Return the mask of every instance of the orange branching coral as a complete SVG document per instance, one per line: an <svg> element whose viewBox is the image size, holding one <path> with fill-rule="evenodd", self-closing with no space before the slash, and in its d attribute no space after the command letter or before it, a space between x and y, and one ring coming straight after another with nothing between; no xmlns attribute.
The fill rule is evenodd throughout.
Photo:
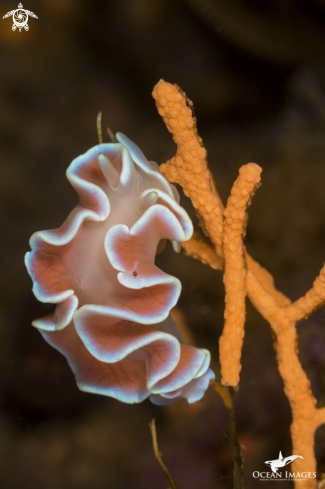
<svg viewBox="0 0 325 489"><path fill-rule="evenodd" d="M235 321L233 306L240 307L240 319L234 336L230 335L232 359L236 358L237 377L233 372L230 383L224 376L223 382L236 385L240 367L239 362L243 331L242 326L243 321L245 289L243 282L246 276L246 292L254 306L269 323L274 333L278 365L284 384L284 388L292 410L291 434L294 454L303 456L293 461L292 472L316 472L316 462L314 454L314 436L316 428L325 422L325 408L317 409L309 380L300 363L298 356L296 322L307 317L316 309L325 303L325 264L313 285L306 295L293 303L283 294L275 288L272 275L246 253L242 243L242 232L246 205L249 198L249 192L244 196L248 200L239 204L239 209L231 209L231 205L235 206L231 196L225 214L225 225L223 226L223 206L213 183L206 161L206 154L196 130L196 122L191 113L191 104L177 86L173 86L161 80L154 89L153 93L159 112L162 116L177 145L177 155L161 167L161 171L170 181L178 183L182 186L185 194L189 196L214 247L212 247L196 234L186 245L186 254L198 259L216 269L221 269L225 259L225 280L227 296L226 309L226 327L221 344L221 354L227 343L227 322ZM299 489L314 489L318 486L316 479L306 478L299 481ZM242 255L246 255L246 275L243 269L244 259ZM231 230L236 230L234 244L231 237ZM254 184L253 189L259 180L259 171ZM251 164L241 169L243 173ZM253 165L256 171L260 167Z"/></svg>
<svg viewBox="0 0 325 489"><path fill-rule="evenodd" d="M192 115L192 103L178 87L160 80L154 88L153 95L156 102L159 114L161 115L177 146L177 153L171 160L160 166L160 171L169 181L180 184L183 188L185 193L191 200L194 207L197 211L206 232L215 246L218 256L223 257L222 243L223 211L221 200L211 183L212 178L207 165L206 151L197 132L195 119Z"/></svg>
<svg viewBox="0 0 325 489"><path fill-rule="evenodd" d="M212 246L204 240L200 234L194 231L192 238L186 242L181 243L186 255L199 260L204 264L206 264L212 268L218 270L223 270L224 266L224 260L218 256ZM289 305L292 301L275 288L273 276L257 262L245 251L246 260L248 269L251 270L263 286L272 296L278 304L282 306Z"/></svg>
<svg viewBox="0 0 325 489"><path fill-rule="evenodd" d="M285 296L282 292L278 291L274 285L274 280L272 275L248 254L246 252L246 258L248 270L253 272L255 276L263 286L266 291L271 295L277 304L281 306L285 306L291 304L290 299Z"/></svg>
<svg viewBox="0 0 325 489"><path fill-rule="evenodd" d="M284 383L284 389L290 403L292 414L291 434L293 449L293 453L301 454L305 459L296 459L293 463L292 470L298 472L316 472L316 463L314 453L314 433L318 426L325 422L325 408L316 409L316 401L311 390L310 382L299 361L297 347L296 321L306 316L323 303L325 299L325 266L321 271L312 288L305 296L289 306L283 307L279 306L256 278L252 272L247 273L247 291L253 304L270 324L275 336L275 345L279 370ZM315 488L315 480L307 479L298 486L310 489Z"/></svg>
<svg viewBox="0 0 325 489"><path fill-rule="evenodd" d="M212 268L216 270L223 270L224 264L224 260L217 255L214 250L209 243L208 244L198 232L194 232L192 238L185 243L181 243L186 255L199 260L204 264L208 265Z"/></svg>
<svg viewBox="0 0 325 489"><path fill-rule="evenodd" d="M212 268L220 269L223 262L223 245L222 241L223 223L223 212L224 208L207 165L206 151L202 145L202 141L197 132L196 121L192 114L192 103L178 87L161 80L154 87L153 94L158 110L177 145L177 151L175 156L165 164L160 165L160 171L169 181L180 184L186 194L191 200L206 233L211 240L217 253L208 252L205 240L194 237L186 243L185 251L189 255L209 263ZM272 275L247 255L248 266L252 268L264 285L281 304L287 303L288 299L274 288Z"/></svg>
<svg viewBox="0 0 325 489"><path fill-rule="evenodd" d="M252 162L240 168L239 175L232 188L224 214L225 218L223 235L224 255L225 260L224 281L226 294L225 301L225 323L223 332L219 342L222 383L229 386L236 386L239 382L239 375L241 368L241 352L244 335L245 311L246 285L246 271L244 259L243 238L247 219L246 208L254 192L260 181L261 168Z"/></svg>
<svg viewBox="0 0 325 489"><path fill-rule="evenodd" d="M312 287L305 295L305 296L299 299L290 306L287 310L289 316L291 320L298 321L305 318L309 316L325 302L325 264L319 275L314 282Z"/></svg>

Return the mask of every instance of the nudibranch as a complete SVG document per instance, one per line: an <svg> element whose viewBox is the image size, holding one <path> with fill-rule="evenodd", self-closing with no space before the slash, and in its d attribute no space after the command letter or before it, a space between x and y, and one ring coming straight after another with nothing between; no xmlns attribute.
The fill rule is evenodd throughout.
<svg viewBox="0 0 325 489"><path fill-rule="evenodd" d="M33 291L37 299L43 302L56 304L55 312L32 322L38 328L46 341L66 357L81 390L109 396L127 403L138 403L149 397L154 404L164 405L185 397L190 404L201 399L214 375L210 368L210 351L184 344L176 325L169 314L171 309L177 302L181 289L180 280L155 267L155 255L165 239L171 240L175 251L180 251L180 243L189 239L193 232L191 220L179 203L178 191L160 174L157 163L148 162L141 150L123 134L117 133L117 143L99 144L74 160L67 170L67 178L78 194L80 200L59 229L36 232L30 239L31 252L26 254L25 262L33 283Z"/></svg>

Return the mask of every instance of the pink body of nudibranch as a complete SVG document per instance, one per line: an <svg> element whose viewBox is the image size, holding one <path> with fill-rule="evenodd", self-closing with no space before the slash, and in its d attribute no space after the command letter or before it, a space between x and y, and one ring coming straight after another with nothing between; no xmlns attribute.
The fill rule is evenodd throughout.
<svg viewBox="0 0 325 489"><path fill-rule="evenodd" d="M34 233L30 241L32 251L26 254L26 266L34 282L33 292L40 301L57 304L54 313L36 320L32 324L39 329L46 341L66 356L81 390L106 395L128 403L140 402L149 396L154 404L167 404L184 397L191 403L201 399L214 373L209 369L210 357L209 351L184 344L176 326L168 313L177 302L181 288L179 280L165 273L154 265L158 243L165 238L171 240L176 251L180 242L188 240L193 232L192 224L185 210L179 205L177 192L159 172L156 164L148 161L136 145L125 136L118 132L117 143L99 144L73 161L67 171L67 177L79 196L79 203L59 229Z"/></svg>

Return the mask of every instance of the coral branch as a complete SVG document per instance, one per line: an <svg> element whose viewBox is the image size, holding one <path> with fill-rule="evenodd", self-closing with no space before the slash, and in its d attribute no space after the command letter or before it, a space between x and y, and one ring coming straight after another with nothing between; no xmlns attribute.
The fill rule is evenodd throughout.
<svg viewBox="0 0 325 489"><path fill-rule="evenodd" d="M325 299L324 272L324 267L314 283L313 287L304 297L287 307L280 307L256 278L252 272L248 272L246 281L248 294L257 310L268 320L275 335L275 346L279 371L284 383L284 389L289 401L292 412L291 434L293 449L293 453L301 454L304 458L294 460L292 470L299 472L307 471L316 472L316 463L314 453L314 433L318 426L325 422L325 409L316 410L316 401L312 393L310 382L299 361L297 347L297 338L295 322L310 314ZM300 483L299 487L305 489L311 489L316 487L316 481L312 479L307 479Z"/></svg>
<svg viewBox="0 0 325 489"><path fill-rule="evenodd" d="M226 294L224 315L225 319L224 329L219 342L222 384L226 385L235 386L239 384L239 375L241 368L241 351L244 335L246 284L246 272L244 260L243 237L245 233L245 225L247 220L246 209L254 192L260 181L261 168L253 163L240 167L239 175L233 186L224 212L225 218L223 238L225 263L224 280Z"/></svg>
<svg viewBox="0 0 325 489"><path fill-rule="evenodd" d="M243 489L243 459L237 434L235 415L234 408L234 394L233 389L225 386L217 382L213 381L210 384L213 388L222 398L226 408L227 415L227 419L228 431L234 463L233 482L234 482L233 487L235 489Z"/></svg>
<svg viewBox="0 0 325 489"><path fill-rule="evenodd" d="M325 423L325 407L322 408L317 410L317 427Z"/></svg>
<svg viewBox="0 0 325 489"><path fill-rule="evenodd" d="M180 184L183 188L185 193L191 200L194 207L197 211L204 231L208 234L219 256L223 257L222 242L223 220L223 208L221 200L215 189L212 188L210 171L207 166L206 151L197 132L195 119L192 114L192 103L178 87L160 80L154 88L153 93L159 114L161 115L177 146L177 153L171 160L160 166L161 173L170 181Z"/></svg>
<svg viewBox="0 0 325 489"><path fill-rule="evenodd" d="M199 260L204 264L208 265L212 268L216 270L223 270L224 266L224 260L218 256L210 244L206 242L202 236L199 233L195 232L190 240L182 243L182 247L184 250L186 255Z"/></svg>
<svg viewBox="0 0 325 489"><path fill-rule="evenodd" d="M159 114L161 115L177 146L177 151L175 157L160 166L161 173L170 181L181 185L185 193L191 200L193 205L196 210L204 228L211 240L216 251L215 259L207 245L200 245L199 241L206 243L195 236L182 247L191 256L209 264L212 268L221 269L223 254L222 236L223 230L223 204L217 191L212 177L207 165L206 152L202 145L202 141L197 132L196 121L192 114L192 103L178 87L164 81L160 80L154 88L153 93ZM280 305L290 304L289 300L280 292L276 290L273 284L273 277L253 259L247 255L248 268L252 269L265 288L271 293Z"/></svg>
<svg viewBox="0 0 325 489"><path fill-rule="evenodd" d="M290 318L295 321L298 321L309 316L318 308L324 304L325 300L325 264L319 275L314 282L312 287L305 295L305 296L299 299L295 302L287 309L287 313Z"/></svg>
<svg viewBox="0 0 325 489"><path fill-rule="evenodd" d="M247 273L246 278L247 295L248 295L252 303L255 307L266 320L275 324L275 320L278 319L281 314L283 315L283 310L277 303L274 297L271 295L257 278L253 272L249 270Z"/></svg>
<svg viewBox="0 0 325 489"><path fill-rule="evenodd" d="M296 322L308 316L325 302L325 266L306 295L292 304L288 298L275 288L272 275L247 254L242 244L245 210L249 196L258 182L260 169L257 165L250 164L245 166L255 171L255 179L247 182L253 184L246 194L240 193L246 189L245 184L238 185L237 191L231 194L225 214L225 224L223 230L222 217L223 207L208 170L206 160L206 154L196 130L196 123L187 104L192 105L179 89L161 80L156 86L153 93L159 112L162 116L177 145L177 152L175 157L161 167L161 171L170 181L179 183L183 188L185 194L190 197L205 231L211 240L214 250L197 235L183 247L187 254L208 264L213 268L222 268L222 262L225 258L225 278L226 294L225 329L220 342L220 355L222 367L223 382L235 385L238 381L240 366L240 355L243 333L245 289L244 254L246 258L246 292L254 306L270 324L275 336L274 346L276 350L279 371L284 383L284 389L290 403L292 414L291 434L294 454L302 455L292 463L293 472L316 472L316 462L314 452L314 434L318 426L325 422L325 408L317 409L309 380L300 363L298 356ZM318 486L315 478L309 478L299 481L299 489L314 489ZM226 391L215 389L222 395ZM225 396L225 403L229 401Z"/></svg>
<svg viewBox="0 0 325 489"><path fill-rule="evenodd" d="M284 389L289 401L292 412L291 435L294 454L303 455L303 459L294 460L292 470L298 472L309 471L316 472L316 463L314 453L314 434L318 425L325 420L325 415L321 416L316 408L316 401L311 391L310 382L299 361L297 347L297 336L294 321L288 319L288 308L281 308L252 273L248 271L246 281L248 295L256 308L270 324L275 336L275 346L279 371L284 383ZM315 479L307 479L299 483L299 488L308 489L315 488Z"/></svg>
<svg viewBox="0 0 325 489"><path fill-rule="evenodd" d="M177 487L175 483L171 474L163 462L161 458L161 454L159 451L156 432L155 419L153 418L149 424L149 427L151 432L153 445L154 455L162 469L166 475L167 478L171 487L171 489L177 489Z"/></svg>
<svg viewBox="0 0 325 489"><path fill-rule="evenodd" d="M258 280L263 286L266 291L272 296L276 303L280 306L286 306L291 304L290 299L285 296L282 292L278 291L274 285L274 280L272 275L263 267L257 262L248 254L246 252L246 258L248 270L252 271Z"/></svg>
<svg viewBox="0 0 325 489"><path fill-rule="evenodd" d="M189 241L182 243L182 247L187 255L195 259L199 260L204 264L208 265L212 268L218 270L223 270L224 266L224 260L219 257L211 245L205 241L203 237L198 232L194 232L193 236ZM291 300L275 288L273 276L249 255L245 250L246 261L248 270L251 270L265 289L275 300L278 305L283 306L291 305Z"/></svg>

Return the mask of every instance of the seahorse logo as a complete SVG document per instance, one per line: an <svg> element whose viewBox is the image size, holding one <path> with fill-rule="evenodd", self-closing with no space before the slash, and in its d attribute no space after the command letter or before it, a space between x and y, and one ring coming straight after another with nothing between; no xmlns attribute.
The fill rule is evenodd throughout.
<svg viewBox="0 0 325 489"><path fill-rule="evenodd" d="M39 18L32 12L28 10L23 9L23 6L20 2L16 10L14 10L6 13L3 17L3 19L7 18L11 16L12 16L13 21L12 30L14 31L18 28L20 33L22 28L24 28L26 32L27 31L29 30L28 22L28 18L29 16L37 19Z"/></svg>

